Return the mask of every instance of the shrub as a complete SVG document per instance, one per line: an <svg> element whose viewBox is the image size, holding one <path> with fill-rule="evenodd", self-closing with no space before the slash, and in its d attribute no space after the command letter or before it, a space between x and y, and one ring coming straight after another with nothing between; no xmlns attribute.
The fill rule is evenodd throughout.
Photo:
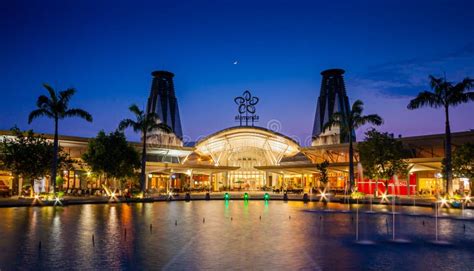
<svg viewBox="0 0 474 271"><path fill-rule="evenodd" d="M355 191L351 193L351 198L354 199L361 199L365 198L366 194L362 192L356 191Z"/></svg>

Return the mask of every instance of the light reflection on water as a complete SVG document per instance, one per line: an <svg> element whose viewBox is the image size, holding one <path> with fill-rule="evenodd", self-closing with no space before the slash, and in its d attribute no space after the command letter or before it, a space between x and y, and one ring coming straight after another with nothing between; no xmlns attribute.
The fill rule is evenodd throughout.
<svg viewBox="0 0 474 271"><path fill-rule="evenodd" d="M355 213L341 213L349 207L335 204L272 201L268 202L258 201L197 201L193 202L146 203L106 205L83 205L62 207L0 208L0 269L75 269L79 270L94 269L229 269L278 270L298 269L329 270L350 269L447 270L469 270L474 259L474 225L472 210L466 210L464 216L471 220L439 219L439 238L452 244L446 247L431 245L428 241L435 239L433 208L396 207L396 212L423 214L419 216L396 215L395 225L397 238L410 240L411 244L397 244L389 242L392 237L392 221L391 206L373 206L374 214L365 212L371 207L362 205L348 206L354 211L359 207L359 238L376 242L374 246L364 246L354 243L356 218ZM460 210L442 209L440 214L460 216ZM95 247L92 242L92 235L95 235ZM327 212L322 209L329 209L335 212Z"/></svg>

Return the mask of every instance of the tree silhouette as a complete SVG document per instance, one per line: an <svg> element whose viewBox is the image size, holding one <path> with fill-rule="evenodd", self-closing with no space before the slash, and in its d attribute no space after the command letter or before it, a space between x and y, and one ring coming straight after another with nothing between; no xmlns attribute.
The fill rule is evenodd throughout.
<svg viewBox="0 0 474 271"><path fill-rule="evenodd" d="M408 174L408 164L404 159L408 157L408 152L405 150L401 141L395 139L387 133L382 133L374 129L371 129L365 133L366 137L364 141L359 143L357 147L360 156L360 160L364 170L364 174L371 179L382 180L385 187L385 193L388 193L388 181L396 175L404 175ZM379 188L377 183L375 192L378 193Z"/></svg>
<svg viewBox="0 0 474 271"><path fill-rule="evenodd" d="M155 113L145 113L136 105L134 104L129 107L129 109L135 116L135 120L129 119L125 119L120 122L119 126L119 130L122 131L129 127L130 127L136 132L141 133L142 137L142 148L140 180L141 191L144 192L145 190L146 159L146 149L148 133L156 130L160 130L164 132L168 133L172 132L171 128L165 124L161 122L159 116Z"/></svg>
<svg viewBox="0 0 474 271"><path fill-rule="evenodd" d="M381 117L375 114L366 115L362 115L363 111L363 102L360 100L356 100L353 104L350 111L347 117L340 112L333 113L329 120L323 127L323 131L329 130L332 127L339 126L341 133L347 133L349 136L349 190L352 190L354 183L354 163L353 158L354 154L353 145L354 137L353 132L360 127L364 125L369 123L375 125L380 125L384 122Z"/></svg>
<svg viewBox="0 0 474 271"><path fill-rule="evenodd" d="M430 86L433 91L423 91L419 93L417 97L411 100L407 107L411 110L429 106L433 108L443 108L445 112L445 168L443 176L446 181L446 189L450 196L453 192L452 187L452 169L451 136L449 116L449 109L463 103L466 103L470 101L474 101L474 92L466 92L474 87L474 80L468 77L458 83L454 84L452 82L448 82L445 78L437 78L431 75L429 76L430 82Z"/></svg>
<svg viewBox="0 0 474 271"><path fill-rule="evenodd" d="M59 121L65 118L72 117L78 117L84 119L89 122L92 122L92 116L87 112L81 109L74 108L70 109L69 106L69 101L76 92L75 88L69 88L63 91L57 92L50 86L47 84L43 84L49 94L49 97L45 95L39 96L36 103L38 109L32 111L29 115L28 121L29 125L34 119L44 116L54 120L54 153L51 171L51 182L54 194L56 191L56 180L58 160L58 131Z"/></svg>
<svg viewBox="0 0 474 271"><path fill-rule="evenodd" d="M137 150L127 142L125 135L121 131L117 131L107 134L103 131L100 131L96 137L89 140L87 151L82 155L82 159L86 162L93 172L100 174L104 174L107 182L109 177L114 180L114 185L116 185L116 180L122 181L126 178L134 177L136 168L137 170L140 166L140 157Z"/></svg>

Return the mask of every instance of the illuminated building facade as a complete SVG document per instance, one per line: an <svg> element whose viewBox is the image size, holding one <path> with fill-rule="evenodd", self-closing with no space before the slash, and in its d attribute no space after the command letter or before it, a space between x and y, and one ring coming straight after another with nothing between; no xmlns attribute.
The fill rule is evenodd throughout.
<svg viewBox="0 0 474 271"><path fill-rule="evenodd" d="M343 192L348 178L348 143L304 147L284 135L259 127L239 127L226 128L201 140L191 147L167 146L152 144L148 146L147 166L148 188L153 192L164 192L168 190L215 191L233 190L246 191L275 190L289 190L309 192L311 187L319 187L320 172L316 168L316 164L326 160L330 162L329 169L329 185L332 191ZM406 176L401 176L389 182L388 193L405 194L433 194L444 189L443 180L440 176L442 166L444 134L400 138L406 148L412 150L413 158L407 160L411 168L410 173ZM66 180L63 187L75 189L91 187L100 187L100 181L92 181L86 170L78 164L74 170L63 172L62 177ZM60 145L73 159L80 160L81 155L87 148L88 138L65 136L60 136ZM355 168L357 188L362 192L373 193L377 184L375 180L364 179ZM453 145L458 146L464 143L474 141L474 131L453 133ZM13 176L8 172L0 170L0 186L13 188ZM41 191L48 191L48 181L38 179L38 186L42 186ZM454 190L461 189L463 180L454 178ZM11 136L10 131L0 131L0 138ZM378 186L380 193L385 190L384 185L379 181ZM141 146L140 142L131 142L139 151ZM44 135L51 140L53 135ZM468 189L468 184L464 184L464 189Z"/></svg>
<svg viewBox="0 0 474 271"><path fill-rule="evenodd" d="M174 129L174 134L168 137L158 134L148 144L146 173L149 192L166 192L170 190L187 191L272 191L281 191L310 192L312 188L322 186L316 164L329 161L329 186L332 191L343 192L347 184L349 162L347 136L333 132L322 134L322 127L332 112L349 112L349 103L342 76L343 70L335 69L322 72L323 80L317 106L313 132L314 138L312 146L303 146L285 135L257 126L240 126L227 128L216 132L198 141L192 146L184 146L182 129L172 73L163 71L152 73L153 81L146 111L157 113L168 126ZM411 169L407 176L398 176L389 182L388 192L398 194L432 194L444 187L442 179L439 175L444 152L444 134L399 138L412 153L412 158L407 160ZM64 171L62 176L65 180L63 187L69 189L100 188L101 181L93 177L78 163L74 170ZM68 136L60 136L60 146L74 159L79 161L81 156L87 149L88 138ZM385 187L380 181L364 179L362 169L356 168L356 185L361 192L374 193L377 184L379 191L384 191ZM454 147L467 142L474 142L474 131L453 133L452 140ZM13 176L8 172L0 171L0 188L13 188ZM48 190L48 181L37 180L42 191ZM462 180L454 179L454 190L462 188ZM11 136L10 131L0 131L0 139ZM139 151L142 145L138 142L131 142ZM357 152L355 158L356 166L359 159ZM45 136L52 140L52 135Z"/></svg>

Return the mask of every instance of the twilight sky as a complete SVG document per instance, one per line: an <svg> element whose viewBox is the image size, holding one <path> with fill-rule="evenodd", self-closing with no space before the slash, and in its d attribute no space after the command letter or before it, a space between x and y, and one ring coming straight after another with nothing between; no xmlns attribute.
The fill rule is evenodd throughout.
<svg viewBox="0 0 474 271"><path fill-rule="evenodd" d="M407 102L420 91L428 88L428 74L440 76L445 72L448 80L457 81L467 76L474 77L474 28L473 19L474 1L244 1L240 0L190 1L38 1L6 0L0 2L0 129L8 129L17 124L20 128L49 133L54 126L51 120L41 119L28 126L27 115L34 109L37 96L46 92L41 85L45 81L59 90L74 86L78 91L71 104L89 111L95 117L92 124L79 119L65 120L60 127L60 134L92 137L101 129L113 131L121 119L131 116L127 108L132 102L144 107L150 90L151 71L164 69L175 73L175 82L184 134L192 141L216 131L235 125L234 116L237 111L233 99L247 89L261 99L256 111L260 117L259 126L267 127L269 121L276 120L281 124L281 132L297 139L304 145L308 144L312 129L322 70L336 67L346 69L345 81L350 101L361 98L365 103L366 113L378 113L386 122L380 129L405 136L445 132L442 110L426 109L411 111L406 109ZM455 108L451 113L452 131L474 130L474 103ZM139 136L128 131L129 140L137 140ZM366 128L361 128L358 132L360 140Z"/></svg>

